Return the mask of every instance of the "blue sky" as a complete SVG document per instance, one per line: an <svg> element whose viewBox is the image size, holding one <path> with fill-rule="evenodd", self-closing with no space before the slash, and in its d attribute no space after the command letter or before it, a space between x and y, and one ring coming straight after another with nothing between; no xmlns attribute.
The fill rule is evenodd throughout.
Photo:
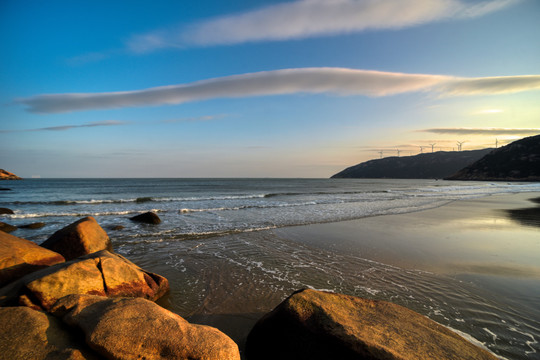
<svg viewBox="0 0 540 360"><path fill-rule="evenodd" d="M191 1L25 1L5 0L0 3L0 157L0 167L22 176L63 177L328 177L346 167L380 156L412 155L432 150L429 144L435 143L435 150L457 151L457 141L464 141L463 150L499 145L540 132L540 2L536 0L403 0Z"/></svg>

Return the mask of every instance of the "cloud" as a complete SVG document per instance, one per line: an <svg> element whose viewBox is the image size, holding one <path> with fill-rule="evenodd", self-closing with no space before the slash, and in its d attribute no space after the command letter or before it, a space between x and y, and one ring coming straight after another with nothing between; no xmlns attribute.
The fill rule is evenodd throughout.
<svg viewBox="0 0 540 360"><path fill-rule="evenodd" d="M524 75L522 76L512 76L490 77L481 78L457 79L450 81L442 86L441 91L448 95L477 95L510 93L536 89L540 89L540 75Z"/></svg>
<svg viewBox="0 0 540 360"><path fill-rule="evenodd" d="M48 131L64 131L79 128L99 127L104 126L115 126L128 124L126 122L114 120L108 120L106 121L94 122L78 125L66 125L49 127L37 128L33 129L11 130L0 130L0 133L27 132Z"/></svg>
<svg viewBox="0 0 540 360"><path fill-rule="evenodd" d="M198 46L226 45L250 42L288 40L360 32L369 30L398 29L446 19L459 19L479 17L515 4L519 0L489 0L478 2L467 2L459 0L416 0L412 1L394 0L299 0L267 6L242 13L217 17L174 29L163 29L132 36L126 43L127 48L134 53L145 53L164 48L176 47L180 48Z"/></svg>
<svg viewBox="0 0 540 360"><path fill-rule="evenodd" d="M220 119L228 116L230 115L224 114L219 114L215 115L208 115L195 117L183 118L170 119L159 121L162 123L174 123L195 122L202 122Z"/></svg>
<svg viewBox="0 0 540 360"><path fill-rule="evenodd" d="M357 95L377 97L413 92L432 91L447 95L497 94L540 89L540 75L498 77L494 78L460 78L443 75L412 74L341 68L297 68L242 74L205 80L184 84L150 88L141 90L116 92L87 93L46 94L23 98L15 99L15 103L26 105L29 112L44 113L60 113L64 112L144 106L168 105L219 98L234 98L302 93L321 94L333 94L342 96Z"/></svg>
<svg viewBox="0 0 540 360"><path fill-rule="evenodd" d="M531 135L540 134L540 128L433 128L429 129L417 130L420 132L425 132L441 134L452 134L463 135L467 134L476 135Z"/></svg>

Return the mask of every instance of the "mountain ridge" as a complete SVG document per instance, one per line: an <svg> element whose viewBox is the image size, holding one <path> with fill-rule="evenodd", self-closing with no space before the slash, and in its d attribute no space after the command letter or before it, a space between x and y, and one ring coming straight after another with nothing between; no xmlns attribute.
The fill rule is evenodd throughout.
<svg viewBox="0 0 540 360"><path fill-rule="evenodd" d="M440 179L450 177L462 169L480 159L492 151L492 147L487 149L462 151L441 151L430 153L419 154L411 156L397 157L397 156L371 160L349 167L331 176L331 178L374 178L429 179Z"/></svg>

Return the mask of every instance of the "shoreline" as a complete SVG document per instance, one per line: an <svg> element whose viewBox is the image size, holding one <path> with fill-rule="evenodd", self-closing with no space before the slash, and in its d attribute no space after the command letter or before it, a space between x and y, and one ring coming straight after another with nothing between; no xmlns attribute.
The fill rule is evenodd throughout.
<svg viewBox="0 0 540 360"><path fill-rule="evenodd" d="M510 254L500 249L512 250L502 234L489 237L495 232L515 235L516 230L526 237L527 244L538 246L539 253L527 248L527 252L540 254L540 246L534 238L540 230L540 218L535 213L540 214L540 204L533 200L540 198L540 192L522 192L516 193L490 195L472 199L456 200L438 207L406 213L374 216L351 220L285 227L269 230L280 237L329 250L343 252L352 252L367 259L407 269L428 271L440 274L455 276L464 273L473 273L515 276L519 277L533 274L540 279L540 256L533 258L527 257L520 262L516 260L523 252ZM488 259L497 260L508 260L507 266L490 267L485 264L480 266L474 264Z"/></svg>
<svg viewBox="0 0 540 360"><path fill-rule="evenodd" d="M535 323L540 322L540 310L536 308L540 295L540 223L525 225L511 215L514 210L537 209L538 204L529 200L540 197L540 192L493 195L472 199L455 201L437 208L402 214L377 216L347 221L286 227L262 231L262 240L258 241L294 243L311 248L319 249L326 254L346 255L390 267L395 267L397 272L423 273L443 288L450 282L486 299L504 297L504 304L514 309L526 309ZM262 315L271 310L283 300L283 295L245 283L251 273L241 275L241 284L237 286L231 284L230 275L222 274L209 276L208 290L200 307L185 314L187 319L192 322L216 327L234 339L242 349L247 335L253 325ZM167 274L166 267L159 267L158 271L172 280L170 301L173 309L183 290L175 293L175 275ZM248 239L251 234L235 234L212 240L226 244L235 238ZM470 337L482 343L482 333L468 333ZM221 264L214 271L229 272L229 266ZM445 320L432 313L429 317L444 324ZM210 288L216 284L229 284L223 289ZM381 298L376 291L364 297ZM440 301L444 302L444 294L438 293ZM516 245L515 239L520 239L520 246ZM447 232L445 236L441 236L443 230ZM455 327L459 332L465 329ZM421 308L413 309L422 312Z"/></svg>

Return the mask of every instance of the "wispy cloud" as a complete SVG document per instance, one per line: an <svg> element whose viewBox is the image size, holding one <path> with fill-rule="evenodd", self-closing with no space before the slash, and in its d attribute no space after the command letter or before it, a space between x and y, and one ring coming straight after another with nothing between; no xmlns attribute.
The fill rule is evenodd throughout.
<svg viewBox="0 0 540 360"><path fill-rule="evenodd" d="M12 130L0 130L0 133L27 132L50 131L64 131L79 128L86 128L107 126L111 126L126 125L128 122L113 120L106 120L108 121L93 122L84 124L76 125L67 125L48 127L30 129Z"/></svg>
<svg viewBox="0 0 540 360"><path fill-rule="evenodd" d="M519 0L487 0L479 2L468 2L460 0L336 0L298 0L264 7L245 12L217 17L173 29L162 29L133 36L125 43L129 50L136 53L145 53L164 48L223 45L251 42L297 39L385 29L399 29L436 21L479 17L515 4Z"/></svg>
<svg viewBox="0 0 540 360"><path fill-rule="evenodd" d="M464 135L468 134L473 135L529 135L540 134L540 128L432 128L428 129L418 130L420 132L426 132L440 134L449 134Z"/></svg>
<svg viewBox="0 0 540 360"><path fill-rule="evenodd" d="M229 116L226 114L220 114L216 115L209 115L194 117L180 118L161 120L160 123L169 123L167 124L175 123L196 122L202 122L220 119Z"/></svg>
<svg viewBox="0 0 540 360"><path fill-rule="evenodd" d="M341 68L298 68L259 72L216 78L183 84L120 92L47 94L24 98L15 99L16 103L26 105L29 112L46 113L59 113L63 112L143 106L168 105L219 98L238 98L242 97L304 93L321 94L325 93L343 96L358 95L377 97L412 92L431 91L444 95L454 95L498 94L540 89L540 75L496 77L492 78L460 78L442 75L412 74Z"/></svg>

